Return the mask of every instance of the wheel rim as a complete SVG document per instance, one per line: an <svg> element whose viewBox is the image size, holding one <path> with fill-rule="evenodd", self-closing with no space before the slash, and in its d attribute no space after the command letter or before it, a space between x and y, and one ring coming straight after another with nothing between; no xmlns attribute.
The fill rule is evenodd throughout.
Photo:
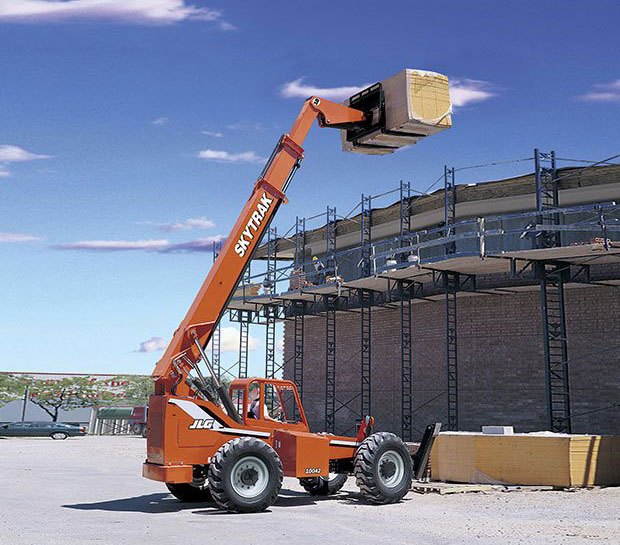
<svg viewBox="0 0 620 545"><path fill-rule="evenodd" d="M379 477L383 485L389 488L393 488L399 485L405 473L405 464L403 458L398 452L391 450L384 452L380 459L379 458L378 469Z"/></svg>
<svg viewBox="0 0 620 545"><path fill-rule="evenodd" d="M261 459L251 456L240 459L233 467L230 476L231 485L234 491L240 496L246 498L253 498L258 496L267 488L269 481L269 471L266 464Z"/></svg>
<svg viewBox="0 0 620 545"><path fill-rule="evenodd" d="M60 432L55 432L57 433L53 433L52 436L53 439L64 439L66 435Z"/></svg>

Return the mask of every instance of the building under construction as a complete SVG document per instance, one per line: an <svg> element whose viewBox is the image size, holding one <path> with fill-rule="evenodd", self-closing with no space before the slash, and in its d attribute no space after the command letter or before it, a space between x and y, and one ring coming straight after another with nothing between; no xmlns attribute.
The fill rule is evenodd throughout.
<svg viewBox="0 0 620 545"><path fill-rule="evenodd" d="M445 167L438 190L419 193L403 181L394 191L378 196L363 196L352 212L342 217L330 206L322 216L312 218L320 226L308 229L309 219L298 218L294 227L279 237L273 227L254 257L258 273L248 270L229 306L229 317L241 327L239 358L233 374L247 376L249 327L265 328L265 376L281 375L297 384L312 428L337 433L349 433L362 415L374 414L379 429L395 431L408 441L419 437L429 422L442 422L445 429L479 431L481 425L513 425L517 431L551 430L558 432L620 434L620 205L620 166L602 162L577 167L565 165L568 160L536 150L531 160L533 173L504 180L458 185L459 169ZM284 353L281 359L276 351L276 327L284 321ZM214 366L221 373L217 332L210 344Z"/></svg>

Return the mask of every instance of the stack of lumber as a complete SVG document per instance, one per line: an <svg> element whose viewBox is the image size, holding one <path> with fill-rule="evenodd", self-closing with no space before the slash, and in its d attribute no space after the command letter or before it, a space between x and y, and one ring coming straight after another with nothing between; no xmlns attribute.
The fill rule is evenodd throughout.
<svg viewBox="0 0 620 545"><path fill-rule="evenodd" d="M420 139L450 128L452 124L451 115L452 111L449 90L449 80L445 75L424 70L406 69L381 82L385 105L385 118L382 126L359 138L360 147L347 140L347 130L341 132L342 146L343 150L367 154L381 154L393 152L395 148L416 144ZM348 99L345 104L350 104Z"/></svg>
<svg viewBox="0 0 620 545"><path fill-rule="evenodd" d="M233 295L234 298L251 297L258 296L259 292L262 285L257 283L253 283L251 284L245 284L241 286L236 289Z"/></svg>
<svg viewBox="0 0 620 545"><path fill-rule="evenodd" d="M556 434L548 432L507 435L484 435L480 433L456 432L443 432L437 437L431 453L432 480L466 483L473 483L570 487L620 485L620 436L607 436Z"/></svg>

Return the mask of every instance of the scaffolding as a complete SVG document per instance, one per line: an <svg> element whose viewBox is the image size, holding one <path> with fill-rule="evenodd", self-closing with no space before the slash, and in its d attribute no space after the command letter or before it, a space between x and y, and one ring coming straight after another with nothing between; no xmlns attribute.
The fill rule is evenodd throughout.
<svg viewBox="0 0 620 545"><path fill-rule="evenodd" d="M549 430L571 432L571 418L564 288L567 284L617 285L614 281L590 277L590 265L598 263L620 263L620 245L610 240L620 229L620 207L612 201L578 206L560 206L558 182L573 174L558 175L556 153L535 151L528 161L533 161L536 208L529 211L469 218L463 213L457 214L462 187L455 184L455 173L463 169L445 166L439 181L443 181L443 215L434 227L414 229L415 209L418 199L431 193L413 196L410 182L401 181L397 189L377 196L362 195L359 203L347 217L337 216L336 209L328 206L323 214L309 218L296 218L294 227L280 237L270 229L265 246L266 271L253 276L246 270L243 285L263 284L263 294L234 297L229 306L240 326L239 377L247 373L247 333L250 322L266 325L265 376L275 377L286 371L304 397L305 317L312 316L324 319L325 402L323 431L342 434L351 430L339 426L338 415L345 408L359 419L372 412L372 321L373 309L384 307L397 308L400 318L400 399L401 433L405 440L413 440L416 430L413 417L416 355L412 347L415 334L412 303L417 300L443 301L445 308L445 429L459 430L458 301L461 296L510 292L511 286L539 285L548 423ZM337 314L353 313L359 317L359 391L347 400L340 399L337 389L338 365ZM376 238L373 205L379 198L397 194L398 226L396 237ZM275 363L275 326L286 320L291 358L280 366ZM345 236L353 229L359 229L359 244L336 248L341 226ZM477 279L495 275L504 277L503 285L478 287ZM316 229L310 237L307 222L319 218L323 250L317 246ZM348 375L356 368L348 364Z"/></svg>
<svg viewBox="0 0 620 545"><path fill-rule="evenodd" d="M211 362L215 375L219 381L221 374L221 360L220 356L221 346L221 334L220 323L214 328L212 337L210 342L211 344ZM212 247L213 264L221 252L222 245L221 241L213 241Z"/></svg>

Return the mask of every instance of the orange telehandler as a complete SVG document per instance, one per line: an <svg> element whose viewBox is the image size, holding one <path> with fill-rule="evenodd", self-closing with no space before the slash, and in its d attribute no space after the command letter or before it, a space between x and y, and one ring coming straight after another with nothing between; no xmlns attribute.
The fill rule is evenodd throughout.
<svg viewBox="0 0 620 545"><path fill-rule="evenodd" d="M220 383L205 353L205 348L253 254L280 205L287 202L285 192L303 157L302 143L316 118L321 127L334 127L344 132L347 146L365 152L385 153L414 142L426 135L388 130L385 125L385 98L379 83L354 96L344 106L315 96L306 100L290 132L281 137L254 187L252 193L194 301L153 373L155 392L149 402L147 437L147 458L143 466L144 477L165 483L172 494L182 501L213 501L226 511L255 512L267 509L277 498L284 476L296 477L310 494L323 495L334 493L342 487L348 475L353 474L364 498L376 503L396 503L409 491L412 478L412 459L406 444L393 433L372 433L374 419L369 416L364 417L355 438L310 432L295 384L286 380L247 378L233 380L228 389ZM369 143L367 136L385 134L391 145ZM198 365L202 362L211 376L207 379Z"/></svg>

